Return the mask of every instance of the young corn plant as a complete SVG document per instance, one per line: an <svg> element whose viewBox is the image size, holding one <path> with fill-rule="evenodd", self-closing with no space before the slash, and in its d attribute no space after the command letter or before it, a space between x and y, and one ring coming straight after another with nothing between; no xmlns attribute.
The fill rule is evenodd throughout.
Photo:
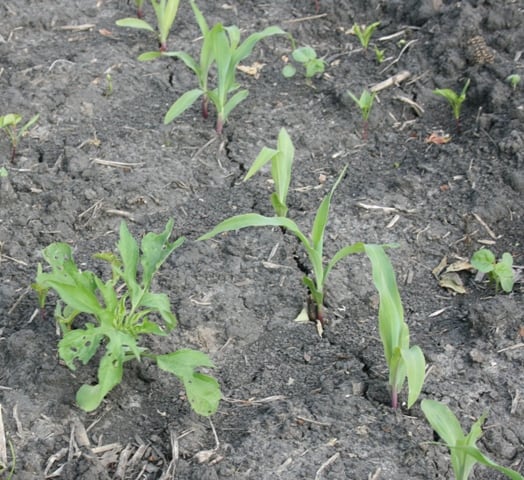
<svg viewBox="0 0 524 480"><path fill-rule="evenodd" d="M502 473L513 480L524 480L523 476L511 469L498 465L483 454L475 444L482 437L482 426L487 415L482 415L472 426L470 432L464 436L460 423L452 411L445 405L434 400L424 399L421 403L422 410L426 418L433 429L439 436L450 450L452 466L456 480L467 480L471 473L475 464L479 463Z"/></svg>
<svg viewBox="0 0 524 480"><path fill-rule="evenodd" d="M135 0L136 10L137 14L137 18L141 19L144 15L143 12L143 8L144 0Z"/></svg>
<svg viewBox="0 0 524 480"><path fill-rule="evenodd" d="M369 124L368 120L372 107L374 99L376 95L374 92L372 93L365 88L361 94L360 98L357 98L352 92L348 90L347 92L350 98L356 103L360 110L363 122L362 135L363 140L367 142L368 134L368 128Z"/></svg>
<svg viewBox="0 0 524 480"><path fill-rule="evenodd" d="M487 273L490 279L495 284L496 292L501 287L506 293L510 293L513 288L515 280L515 272L513 269L513 259L511 254L507 252L503 254L501 259L498 263L495 256L489 249L483 248L473 254L471 261L472 266L480 272Z"/></svg>
<svg viewBox="0 0 524 480"><path fill-rule="evenodd" d="M251 34L244 42L240 43L240 29L235 26L225 27L219 22L210 29L193 1L191 3L204 38L200 56L200 64L183 52L174 52L166 54L180 58L196 75L200 86L183 94L169 109L164 118L164 124L169 124L189 108L201 97L204 97L202 112L207 117L207 98L215 107L217 112L216 129L217 134L221 134L230 114L248 95L248 89L239 90L240 87L236 80L237 67L241 61L248 57L257 43L267 37L279 34L286 34L283 30L275 26L268 27L262 31ZM211 90L207 87L207 80L212 63L216 64L217 76L217 87Z"/></svg>
<svg viewBox="0 0 524 480"><path fill-rule="evenodd" d="M374 32L379 26L381 22L376 22L367 26L363 25L361 26L355 23L353 27L353 31L359 40L364 50L368 49L371 38Z"/></svg>
<svg viewBox="0 0 524 480"><path fill-rule="evenodd" d="M288 210L287 203L287 198L291 177L291 173L295 149L290 137L285 128L281 128L278 136L277 149L273 149L266 147L263 148L246 174L244 181L250 178L266 164L271 160L271 172L275 187L275 192L270 196L271 203L278 217L286 217Z"/></svg>
<svg viewBox="0 0 524 480"><path fill-rule="evenodd" d="M403 308L393 268L382 246L365 244L365 252L372 262L373 282L379 294L379 330L384 349L384 353L389 370L389 383L391 390L391 406L396 409L398 405L398 395L407 379L409 391L407 405L408 409L415 403L419 396L423 385L425 373L425 360L422 350L417 346L410 346L409 333L409 328L404 319Z"/></svg>
<svg viewBox="0 0 524 480"><path fill-rule="evenodd" d="M61 301L56 304L55 317L62 331L62 337L58 346L59 356L71 370L76 370L78 361L85 365L94 357L98 350L104 350L98 369L98 383L91 385L82 385L76 394L76 401L83 410L90 412L98 407L109 392L122 381L124 363L150 357L159 368L175 375L184 385L190 405L197 414L208 416L215 412L221 397L219 385L214 378L199 372L199 368L210 368L214 365L204 353L186 348L160 356L139 345L140 338L148 334L163 336L176 326L177 319L172 312L167 294L151 292L152 278L172 252L184 242L183 236L173 242L169 242L174 220L170 220L161 234L149 233L143 237L140 248L123 221L120 227L120 236L117 246L118 253L100 253L94 257L109 264L112 274L106 282L91 271L80 271L73 259L71 247L64 243L53 243L44 249L43 257L52 269L46 273L40 264L33 288L38 292L41 309L43 308L49 290L55 290ZM76 323L80 316L90 318L81 325Z"/></svg>
<svg viewBox="0 0 524 480"><path fill-rule="evenodd" d="M157 21L159 47L159 51L163 52L167 51L167 41L178 10L180 0L151 0ZM156 32L155 28L150 24L141 18L138 12L140 12L142 2L137 1L137 14L138 18L128 18L120 19L115 24L119 26L145 30L153 32Z"/></svg>
<svg viewBox="0 0 524 480"><path fill-rule="evenodd" d="M10 113L0 117L0 127L7 135L11 143L11 158L10 156L11 163L14 163L17 151L17 149L21 139L26 135L28 131L39 119L39 114L34 115L34 116L18 130L18 126L22 119L21 115L14 113Z"/></svg>
<svg viewBox="0 0 524 480"><path fill-rule="evenodd" d="M323 73L325 69L325 63L322 59L318 58L315 50L312 47L306 46L297 48L292 51L292 57L294 61L300 64L304 67L305 75L307 81L316 75ZM283 77L290 78L296 74L296 67L291 64L287 64L282 70Z"/></svg>
<svg viewBox="0 0 524 480"><path fill-rule="evenodd" d="M460 94L457 93L450 89L437 89L433 90L433 93L446 99L451 106L456 125L456 131L460 132L461 128L460 119L461 108L463 103L466 99L466 93L470 83L470 79L467 79L463 88Z"/></svg>

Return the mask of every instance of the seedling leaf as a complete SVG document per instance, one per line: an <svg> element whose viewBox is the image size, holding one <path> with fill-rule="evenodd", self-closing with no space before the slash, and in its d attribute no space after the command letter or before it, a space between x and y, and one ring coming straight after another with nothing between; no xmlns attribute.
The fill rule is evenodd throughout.
<svg viewBox="0 0 524 480"><path fill-rule="evenodd" d="M122 27L126 27L145 30L155 32L155 30L150 24L143 20L136 18L129 17L131 18L127 18L121 19L116 21L116 25Z"/></svg>
<svg viewBox="0 0 524 480"><path fill-rule="evenodd" d="M179 98L175 102L169 109L164 118L164 124L166 125L172 122L176 118L192 106L195 101L205 93L200 89L194 89L185 93Z"/></svg>
<svg viewBox="0 0 524 480"><path fill-rule="evenodd" d="M173 353L157 356L157 363L160 368L177 376L184 384L190 404L195 412L204 416L208 416L216 412L221 396L219 386L215 379L201 373L196 372L196 369L204 367L215 367L207 356L201 352L188 349L183 349Z"/></svg>

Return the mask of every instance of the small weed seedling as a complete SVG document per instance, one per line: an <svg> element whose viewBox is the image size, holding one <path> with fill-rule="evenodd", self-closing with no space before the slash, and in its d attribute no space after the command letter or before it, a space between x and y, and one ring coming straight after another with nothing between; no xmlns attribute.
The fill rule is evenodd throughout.
<svg viewBox="0 0 524 480"><path fill-rule="evenodd" d="M167 49L167 40L172 26L176 17L180 0L151 0L152 5L156 15L158 31L159 50L164 53ZM127 18L121 19L116 22L116 25L123 27L135 28L155 32L155 28L147 22L141 19L140 15L136 15L140 18ZM141 11L139 4L144 2L137 1L138 12Z"/></svg>
<svg viewBox="0 0 524 480"><path fill-rule="evenodd" d="M463 88L459 95L451 89L437 89L433 90L433 93L443 97L447 100L451 107L456 124L456 128L457 132L460 132L460 115L462 103L466 100L466 93L470 83L470 79L467 79Z"/></svg>
<svg viewBox="0 0 524 480"><path fill-rule="evenodd" d="M503 254L501 259L498 263L495 256L489 249L483 248L473 254L471 261L472 266L481 272L488 274L490 280L494 282L497 292L500 286L506 293L510 293L512 291L515 279L515 273L513 269L513 259L510 253L506 252Z"/></svg>
<svg viewBox="0 0 524 480"><path fill-rule="evenodd" d="M410 346L409 333L409 328L404 319L403 308L393 268L382 246L365 244L365 251L372 263L374 285L379 293L380 302L379 309L379 330L389 371L389 382L391 389L391 404L393 408L398 408L398 395L402 388L407 377L409 391L407 405L409 409L415 403L419 396L423 385L425 373L425 360L422 350L417 346Z"/></svg>
<svg viewBox="0 0 524 480"><path fill-rule="evenodd" d="M295 62L302 64L305 70L305 75L306 79L310 79L317 74L322 74L325 69L325 63L322 59L318 58L315 51L312 47L306 46L294 49L292 53L292 57ZM287 64L282 70L283 77L290 78L296 74L296 67L291 64Z"/></svg>
<svg viewBox="0 0 524 480"><path fill-rule="evenodd" d="M16 128L22 119L22 115L11 113L0 117L0 129L4 130L11 142L11 162L14 163L17 149L21 139L25 136L28 131L39 119L39 114L34 115L32 118L19 129Z"/></svg>
<svg viewBox="0 0 524 480"><path fill-rule="evenodd" d="M479 463L504 474L512 480L524 480L524 477L511 469L500 466L485 456L477 447L476 443L482 435L482 428L486 415L481 416L472 426L469 434L465 435L458 420L452 411L445 405L434 400L424 399L421 403L422 410L432 428L446 444L450 451L451 457L451 462L456 480L467 480L475 464Z"/></svg>
<svg viewBox="0 0 524 480"><path fill-rule="evenodd" d="M199 88L191 90L182 95L169 109L164 118L164 124L169 124L191 106L201 96L207 97L213 104L217 110L216 131L220 136L231 111L239 105L248 95L248 89L239 90L239 85L236 81L236 73L238 64L250 55L254 47L260 40L276 34L286 34L283 30L275 26L268 27L262 31L251 34L244 42L240 44L240 29L235 26L225 27L219 22L210 29L202 16L197 14L198 10L195 5L194 10L204 38L199 65L188 55L181 52L175 52L166 54L181 58L188 67L198 76ZM212 90L207 89L207 78L210 66L214 61L217 69L217 87Z"/></svg>
<svg viewBox="0 0 524 480"><path fill-rule="evenodd" d="M518 74L510 74L506 79L506 81L510 84L514 91L516 89L520 83L521 79L521 76Z"/></svg>
<svg viewBox="0 0 524 480"><path fill-rule="evenodd" d="M291 171L294 158L294 146L285 128L282 128L279 133L277 146L277 150L266 147L263 148L245 176L244 181L248 180L268 162L271 161L271 172L275 187L275 191L270 198L277 217L286 217L288 209L286 202L291 178Z"/></svg>
<svg viewBox="0 0 524 480"><path fill-rule="evenodd" d="M138 345L139 338L146 334L165 336L166 331L176 327L176 317L171 311L168 295L151 292L151 283L154 275L170 254L185 241L183 237L171 243L169 239L174 224L171 219L161 234L149 233L143 237L140 248L123 221L120 227L120 238L117 245L118 253L99 253L94 257L106 262L111 266L112 277L105 282L89 270L81 272L73 260L71 247L64 243L53 243L44 249L43 256L51 268L51 272L44 272L40 264L33 288L37 291L42 309L49 289L54 290L64 304L56 303L55 316L63 334L58 346L59 356L71 370L75 370L77 360L85 365L102 347L104 352L99 364L97 385L82 385L76 396L77 404L88 413L96 409L111 390L122 381L124 363L134 359L149 358L156 362L159 368L177 376L184 385L190 405L196 413L206 416L216 412L221 396L219 386L214 378L198 372L199 368L209 368L214 366L204 353L188 349L182 349L172 353L157 355ZM92 317L82 328L73 324L80 314ZM162 317L165 329L155 321L154 316Z"/></svg>
<svg viewBox="0 0 524 480"><path fill-rule="evenodd" d="M4 178L8 177L8 172L6 168L4 167L0 167L0 178Z"/></svg>
<svg viewBox="0 0 524 480"><path fill-rule="evenodd" d="M380 22L376 22L367 26L363 25L361 26L355 23L353 27L353 32L358 38L364 50L367 50L372 36L374 32L380 24Z"/></svg>
<svg viewBox="0 0 524 480"><path fill-rule="evenodd" d="M357 104L360 109L363 122L362 139L367 142L368 134L368 121L371 110L373 103L376 94L364 89L359 99L349 90L347 92L351 99Z"/></svg>

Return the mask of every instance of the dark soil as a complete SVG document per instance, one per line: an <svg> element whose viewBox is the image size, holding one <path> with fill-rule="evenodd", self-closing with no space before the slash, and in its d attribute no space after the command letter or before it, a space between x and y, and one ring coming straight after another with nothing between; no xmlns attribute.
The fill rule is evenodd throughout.
<svg viewBox="0 0 524 480"><path fill-rule="evenodd" d="M524 473L524 305L522 284L524 207L524 109L522 84L513 90L505 78L512 73L523 74L524 14L520 0L391 0L321 0L318 16L313 1L199 1L208 21L239 25L244 37L273 23L292 33L299 45L311 45L328 64L324 75L308 83L301 75L285 80L280 72L291 45L282 35L261 42L244 64L264 63L259 79L239 73L240 82L251 94L231 115L221 137L215 137L213 114L204 122L197 105L166 128L161 118L177 97L197 84L181 61L137 62L138 54L156 48L154 35L116 27L115 20L134 14L133 1L13 0L0 4L0 113L40 114L39 122L22 141L13 164L6 135L0 139L0 158L9 175L0 179L0 403L10 465L17 461L13 479L338 479L453 479L447 450L433 445L434 436L417 403L411 410L390 408L386 366L377 329L377 301L368 260L354 256L338 265L330 276L325 336L319 339L314 325L292 322L304 305L306 292L301 280L306 259L293 237L277 229L248 229L201 243L194 240L232 214L254 212L271 215L269 171L243 183L243 176L263 146L274 147L280 127L286 127L296 147L289 215L308 230L319 203L346 163L349 171L335 194L326 241L327 255L352 242L399 243L400 248L389 251L397 275L413 343L422 347L429 366L422 396L447 402L466 429L484 412L489 412L480 448L499 463ZM179 382L146 362L128 365L123 381L93 414L85 414L73 402L79 385L96 379L96 361L71 373L58 359L53 295L42 317L31 286L44 247L57 240L70 243L82 268L101 269L92 254L113 249L122 217L136 237L161 229L173 216L177 235L189 238L162 269L154 289L168 293L180 324L169 337L149 340L151 348L162 353L185 347L200 348L212 357L225 399L210 421L191 412ZM511 294L496 293L494 287L467 271L458 272L467 293L458 295L440 286L432 271L443 258L468 260L481 246L513 255L518 279ZM361 90L407 70L410 77L379 92L371 114L367 141L363 141L361 115L345 92ZM182 2L169 47L197 54L199 32L187 2ZM366 23L382 22L371 41L385 52L386 60L379 66L372 47L364 52L349 31L355 22ZM468 78L472 81L462 110L460 134L445 100L431 93L436 87L460 91ZM473 477L488 480L504 477L478 466ZM431 133L452 135L448 144L427 142ZM125 167L100 164L99 160L129 163ZM106 74L111 74L113 91L108 95Z"/></svg>

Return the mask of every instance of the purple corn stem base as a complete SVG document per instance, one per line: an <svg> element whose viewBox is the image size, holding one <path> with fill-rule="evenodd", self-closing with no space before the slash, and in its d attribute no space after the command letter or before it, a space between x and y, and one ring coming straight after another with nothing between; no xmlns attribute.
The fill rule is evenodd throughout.
<svg viewBox="0 0 524 480"><path fill-rule="evenodd" d="M141 8L137 8L137 13L136 11L137 18L142 19L144 15L143 14L143 10Z"/></svg>
<svg viewBox="0 0 524 480"><path fill-rule="evenodd" d="M220 135L222 134L223 130L224 122L220 115L217 118L216 125L215 129L217 134Z"/></svg>
<svg viewBox="0 0 524 480"><path fill-rule="evenodd" d="M397 409L398 407L398 393L396 389L396 387L392 387L391 396L391 406L393 409Z"/></svg>
<svg viewBox="0 0 524 480"><path fill-rule="evenodd" d="M366 119L363 123L362 138L364 142L367 142L368 138L368 122Z"/></svg>
<svg viewBox="0 0 524 480"><path fill-rule="evenodd" d="M207 119L209 114L208 109L208 99L205 95L202 99L201 108L201 114L204 119Z"/></svg>

